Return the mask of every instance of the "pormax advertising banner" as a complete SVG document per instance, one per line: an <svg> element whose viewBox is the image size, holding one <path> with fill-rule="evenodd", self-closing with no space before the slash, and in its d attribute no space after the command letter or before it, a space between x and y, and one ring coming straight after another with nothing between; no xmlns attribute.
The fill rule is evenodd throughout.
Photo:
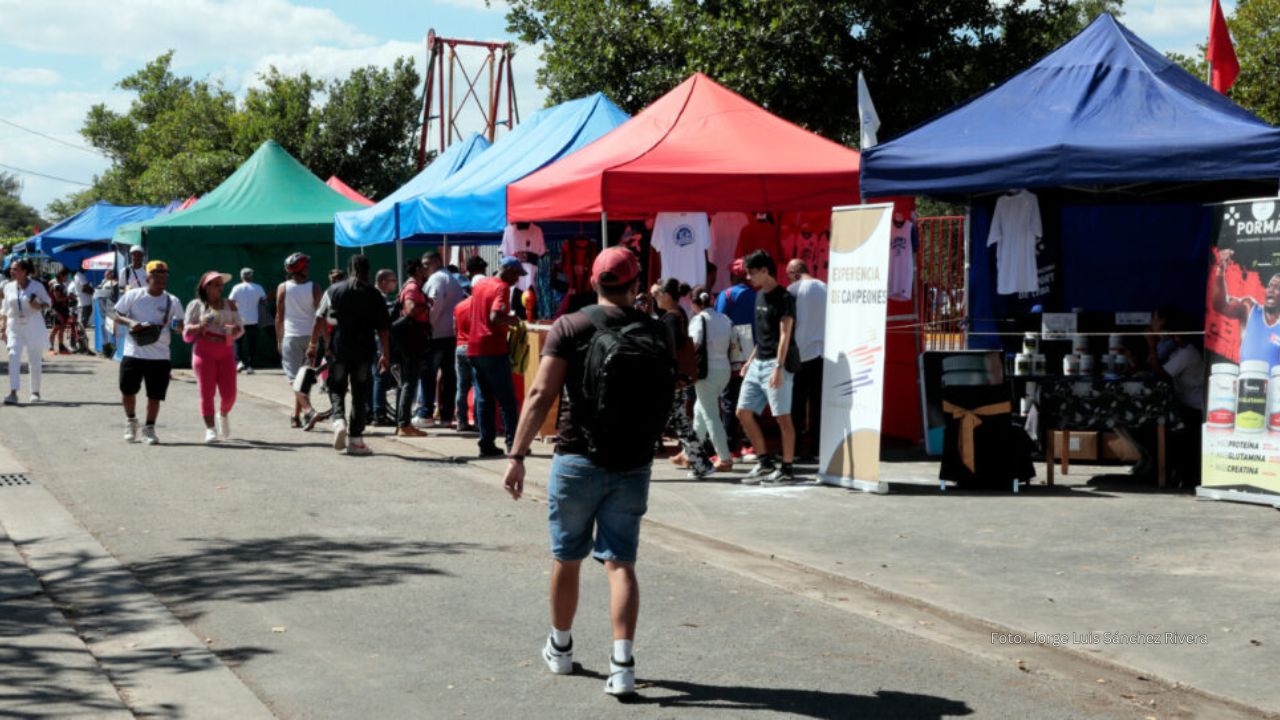
<svg viewBox="0 0 1280 720"><path fill-rule="evenodd" d="M835 208L832 218L824 357L822 424L819 479L824 483L873 492L887 492L887 483L880 481L879 458L884 379L892 204L880 204Z"/></svg>
<svg viewBox="0 0 1280 720"><path fill-rule="evenodd" d="M1218 206L1221 211L1214 214L1214 236L1216 241L1209 273L1205 335L1206 379L1205 421L1203 427L1202 482L1196 493L1203 497L1280 505L1280 209L1275 198L1226 202Z"/></svg>

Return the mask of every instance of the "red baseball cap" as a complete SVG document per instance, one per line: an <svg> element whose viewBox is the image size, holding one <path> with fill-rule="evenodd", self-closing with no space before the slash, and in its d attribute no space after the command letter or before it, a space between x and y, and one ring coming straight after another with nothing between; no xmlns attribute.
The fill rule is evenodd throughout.
<svg viewBox="0 0 1280 720"><path fill-rule="evenodd" d="M623 247L614 246L605 249L597 255L592 267L592 282L608 287L624 285L632 281L638 276L640 269L638 259L632 251Z"/></svg>

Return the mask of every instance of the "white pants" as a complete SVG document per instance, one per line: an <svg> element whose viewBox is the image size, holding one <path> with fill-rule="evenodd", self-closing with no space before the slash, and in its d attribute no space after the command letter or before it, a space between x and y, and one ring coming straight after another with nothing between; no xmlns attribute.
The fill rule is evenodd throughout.
<svg viewBox="0 0 1280 720"><path fill-rule="evenodd" d="M31 393L39 394L41 385L43 352L47 349L47 330L42 323L12 323L7 326L8 342L8 371L11 390L15 392L20 388L21 356L25 348L30 373Z"/></svg>
<svg viewBox="0 0 1280 720"><path fill-rule="evenodd" d="M700 439L704 439L709 435L721 462L731 461L732 457L729 450L726 432L720 413L719 403L721 394L729 382L731 373L730 369L714 369L708 371L707 378L697 381L695 385L696 401L694 413L694 431Z"/></svg>

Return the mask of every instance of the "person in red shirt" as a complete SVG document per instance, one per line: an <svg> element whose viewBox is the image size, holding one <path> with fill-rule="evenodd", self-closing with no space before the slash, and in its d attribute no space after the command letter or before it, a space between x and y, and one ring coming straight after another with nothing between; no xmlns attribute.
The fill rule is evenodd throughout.
<svg viewBox="0 0 1280 720"><path fill-rule="evenodd" d="M512 313L510 304L511 286L526 272L517 257L502 257L498 276L485 278L473 284L469 320L467 353L474 373L478 389L476 407L480 457L498 457L510 452L519 415L514 386L507 336L508 328L519 321ZM496 430L493 405L497 401L503 417L506 450L499 449L495 443Z"/></svg>
<svg viewBox="0 0 1280 720"><path fill-rule="evenodd" d="M473 369L467 353L470 319L471 298L467 297L457 304L453 311L455 320L457 344L455 351L456 400L455 405L457 409L455 428L459 432L466 432L476 429L469 423L468 396L475 385Z"/></svg>

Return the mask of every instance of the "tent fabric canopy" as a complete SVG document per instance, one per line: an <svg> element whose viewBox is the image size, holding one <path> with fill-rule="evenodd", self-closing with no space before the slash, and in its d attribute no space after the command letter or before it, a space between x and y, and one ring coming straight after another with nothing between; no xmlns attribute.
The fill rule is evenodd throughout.
<svg viewBox="0 0 1280 720"><path fill-rule="evenodd" d="M643 215L657 211L768 211L811 210L859 202L859 153L789 123L698 73L692 76L623 125L584 150L511 185L508 191L508 214L511 221L598 219L602 211L618 217Z"/></svg>
<svg viewBox="0 0 1280 720"><path fill-rule="evenodd" d="M345 197L358 203L365 206L370 206L374 204L374 201L363 195L348 185L335 175L332 175L325 183L325 184Z"/></svg>
<svg viewBox="0 0 1280 720"><path fill-rule="evenodd" d="M107 249L116 230L123 225L148 220L163 214L167 209L156 206L121 206L100 201L54 225L25 242L26 252L45 255L71 269L77 269L84 258Z"/></svg>
<svg viewBox="0 0 1280 720"><path fill-rule="evenodd" d="M1280 177L1280 131L1238 106L1166 58L1109 15L1102 14L1081 33L1025 71L963 105L895 139L865 151L862 188L866 197L917 194L956 195L1024 188L1247 180Z"/></svg>
<svg viewBox="0 0 1280 720"><path fill-rule="evenodd" d="M221 184L188 209L142 223L119 228L115 236L116 244L135 244L141 238L170 237L180 234L202 234L205 241L238 244L249 242L281 242L298 233L331 233L334 213L361 208L359 204L342 196L324 183L273 140L263 143L254 154Z"/></svg>
<svg viewBox="0 0 1280 720"><path fill-rule="evenodd" d="M412 229L423 226L420 219L407 217L407 211L417 209L416 205L406 207L406 201L431 192L489 148L489 140L476 132L466 139L456 142L404 185L371 207L352 212L342 212L335 215L334 234L335 242L342 247L358 247L391 242L415 234Z"/></svg>
<svg viewBox="0 0 1280 720"><path fill-rule="evenodd" d="M422 234L500 234L507 224L507 189L510 184L587 147L628 120L629 116L601 92L539 111L522 122L512 131L430 194L420 196L406 203L403 212L417 222L407 229L402 216L401 235Z"/></svg>

